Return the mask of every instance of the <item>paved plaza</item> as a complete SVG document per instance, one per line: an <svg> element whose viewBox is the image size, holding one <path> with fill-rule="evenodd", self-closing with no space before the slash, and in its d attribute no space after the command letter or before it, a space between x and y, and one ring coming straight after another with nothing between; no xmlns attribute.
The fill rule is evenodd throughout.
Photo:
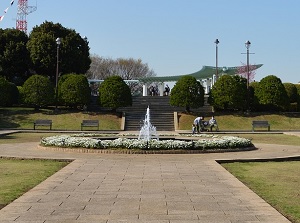
<svg viewBox="0 0 300 223"><path fill-rule="evenodd" d="M115 223L119 222L138 223L215 223L229 223L246 222L257 223L261 222L270 223L283 223L289 221L263 200L249 189L217 163L216 160L259 159L300 156L300 146L285 146L266 144L257 144L258 150L243 152L200 154L163 154L159 155L107 154L95 154L58 151L38 148L38 143L21 143L19 144L0 144L0 156L7 157L41 158L60 159L67 159L74 160L70 164L4 208L0 212L0 223L8 223L12 222L23 223L81 223L85 222L92 223Z"/></svg>

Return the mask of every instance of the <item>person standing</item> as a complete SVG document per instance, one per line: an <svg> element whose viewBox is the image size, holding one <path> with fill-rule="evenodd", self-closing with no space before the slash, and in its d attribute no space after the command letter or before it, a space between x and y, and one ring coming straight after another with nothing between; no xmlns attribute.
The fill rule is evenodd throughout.
<svg viewBox="0 0 300 223"><path fill-rule="evenodd" d="M202 117L197 117L197 119L196 117L193 123L193 124L196 128L196 132L199 133L200 133L200 126L202 121Z"/></svg>
<svg viewBox="0 0 300 223"><path fill-rule="evenodd" d="M167 96L169 95L170 89L168 85L168 83L165 87L164 95Z"/></svg>

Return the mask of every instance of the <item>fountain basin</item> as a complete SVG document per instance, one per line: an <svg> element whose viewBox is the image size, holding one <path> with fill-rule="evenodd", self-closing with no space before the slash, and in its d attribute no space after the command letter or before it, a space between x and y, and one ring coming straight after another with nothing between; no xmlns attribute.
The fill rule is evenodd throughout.
<svg viewBox="0 0 300 223"><path fill-rule="evenodd" d="M139 140L135 138L128 139L130 138L97 137L93 136L85 137L83 133L79 135L66 135L54 136L42 138L41 143L42 147L68 148L72 148L73 150L80 149L87 149L97 151L101 151L106 154L108 150L120 153L195 153L212 152L237 151L251 148L255 148L251 142L251 140L238 137L226 136L206 138L195 140L194 138L189 140L185 138L180 140L179 137L167 137L162 140L158 140L154 139L150 140Z"/></svg>

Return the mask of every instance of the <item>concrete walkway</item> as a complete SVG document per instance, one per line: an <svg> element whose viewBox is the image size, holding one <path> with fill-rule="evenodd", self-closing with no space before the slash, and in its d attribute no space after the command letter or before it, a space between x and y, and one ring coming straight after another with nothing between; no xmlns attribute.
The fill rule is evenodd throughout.
<svg viewBox="0 0 300 223"><path fill-rule="evenodd" d="M205 222L228 223L247 222L256 223L260 222L277 223L289 222L288 220L219 165L215 160L242 159L255 159L300 156L300 146L287 146L264 144L256 145L260 150L245 152L183 155L149 155L87 154L72 152L65 152L37 149L38 143L21 143L19 144L0 144L0 156L12 157L73 159L73 162L4 208L0 212L0 223L20 222L25 223L55 223L68 222L81 223L85 222L110 223L120 222L137 223L188 223Z"/></svg>

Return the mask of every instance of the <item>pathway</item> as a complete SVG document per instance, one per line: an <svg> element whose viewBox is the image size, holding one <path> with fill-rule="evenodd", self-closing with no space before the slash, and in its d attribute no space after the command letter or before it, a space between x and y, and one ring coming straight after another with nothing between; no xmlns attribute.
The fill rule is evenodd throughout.
<svg viewBox="0 0 300 223"><path fill-rule="evenodd" d="M294 156L300 156L300 146L287 146L263 144L257 144L259 150L255 151L230 153L165 155L87 154L72 152L71 153L38 149L36 143L22 143L18 144L0 144L0 156L38 158L54 158L73 159L73 162L4 208L0 212L0 223L8 223L12 222L23 223L51 223L68 222L81 223L85 222L110 223L120 222L141 223L145 222L150 223L204 223L209 222L226 223L249 222L253 223L266 222L284 223L289 221L219 165L215 160L270 158Z"/></svg>

